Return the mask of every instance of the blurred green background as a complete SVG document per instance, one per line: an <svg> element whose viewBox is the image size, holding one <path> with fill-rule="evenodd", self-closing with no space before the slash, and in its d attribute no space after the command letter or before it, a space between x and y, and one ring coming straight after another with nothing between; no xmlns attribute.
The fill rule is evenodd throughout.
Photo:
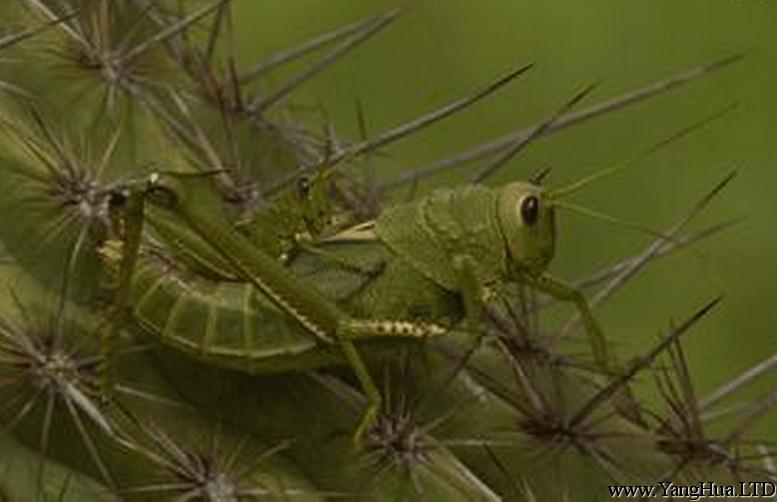
<svg viewBox="0 0 777 502"><path fill-rule="evenodd" d="M532 0L442 0L418 3L414 9L374 39L301 88L292 99L302 116L316 116L315 108L322 106L342 138L357 139L357 101L364 107L369 131L378 132L475 90L510 69L535 61L537 66L529 74L472 109L390 148L381 163L397 169L412 168L513 129L543 120L583 86L601 80L589 104L686 68L743 50L751 51L744 61L670 93L538 141L509 165L492 183L525 178L540 167L553 166L548 185L562 184L616 162L678 129L737 102L734 112L620 175L596 184L574 198L581 204L656 228L665 228L732 169L738 169L739 177L694 225L700 225L736 216L747 217L743 223L688 250L653 264L595 313L624 357L646 351L673 320L680 321L716 294L725 294L724 303L687 336L685 347L700 395L710 391L741 370L775 352L777 333L777 234L773 220L777 212L777 29L777 3L760 0L592 0L584 2ZM323 0L266 2L238 1L235 19L241 65L333 28L379 12L395 3L383 1ZM559 251L551 270L570 279L645 247L649 238L609 224L570 214L562 216ZM481 161L434 179L433 184L454 184Z"/></svg>

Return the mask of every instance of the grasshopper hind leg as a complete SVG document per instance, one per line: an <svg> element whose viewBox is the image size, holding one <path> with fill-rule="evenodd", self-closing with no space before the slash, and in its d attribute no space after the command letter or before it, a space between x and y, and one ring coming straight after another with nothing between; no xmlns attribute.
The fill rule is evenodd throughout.
<svg viewBox="0 0 777 502"><path fill-rule="evenodd" d="M383 400L379 390L354 342L358 340L366 340L384 337L415 339L424 339L449 333L449 328L431 323L416 323L408 321L375 320L369 319L349 319L341 323L337 333L337 340L350 367L357 379L368 402L367 406L358 424L353 437L355 447L359 448L362 444L365 435L376 422L382 406Z"/></svg>
<svg viewBox="0 0 777 502"><path fill-rule="evenodd" d="M367 406L355 430L353 437L353 444L357 449L362 446L365 435L376 422L382 406L382 397L364 361L354 345L352 341L341 341L340 345L344 355L356 377L368 402Z"/></svg>

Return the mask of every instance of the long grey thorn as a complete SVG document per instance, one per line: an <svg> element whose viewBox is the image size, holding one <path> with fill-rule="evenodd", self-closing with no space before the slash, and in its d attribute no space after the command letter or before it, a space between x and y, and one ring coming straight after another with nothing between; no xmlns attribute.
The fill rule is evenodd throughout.
<svg viewBox="0 0 777 502"><path fill-rule="evenodd" d="M5 36L0 38L0 51L22 41L32 37L50 27L68 20L77 15L79 11L75 11L64 15L17 32Z"/></svg>
<svg viewBox="0 0 777 502"><path fill-rule="evenodd" d="M232 0L217 0L171 24L146 40L120 55L117 59L117 63L123 64L127 64L154 46L174 36L194 23L221 7Z"/></svg>
<svg viewBox="0 0 777 502"><path fill-rule="evenodd" d="M84 370L90 365L87 359L76 357L77 348L58 348L47 338L42 338L39 331L29 324L26 329L35 336L35 340L24 330L18 330L5 320L0 318L0 360L7 362L21 371L20 375L2 382L0 386L17 385L25 386L25 380L30 380L32 397L22 403L14 417L0 427L0 431L11 431L37 406L38 399L45 401L43 421L39 437L39 447L42 453L38 476L42 476L43 464L46 460L45 454L48 449L53 422L54 407L59 403L65 406L95 466L99 470L105 481L113 485L110 475L82 419L82 414L108 435L114 436L116 432L111 422L88 396L90 386L85 382L46 366L55 357L63 357L72 363L74 375L85 375ZM28 322L27 310L12 291L11 297L20 311L23 321ZM46 328L43 333L51 333ZM13 359L7 361L9 354ZM60 319L53 319L57 324Z"/></svg>
<svg viewBox="0 0 777 502"><path fill-rule="evenodd" d="M222 185L231 189L234 188L234 184L226 172L224 165L214 147L209 140L207 135L194 118L189 107L184 100L172 87L169 92L172 101L175 103L182 115L190 126L190 135L185 139L193 146L197 146L207 159L208 165L219 172L216 176L218 180Z"/></svg>
<svg viewBox="0 0 777 502"><path fill-rule="evenodd" d="M317 495L326 498L348 496L344 493L325 491L311 491L281 487L279 491L271 490L261 485L244 486L244 482L258 467L264 461L288 448L292 440L281 440L276 445L260 450L244 452L249 436L245 436L229 453L218 444L218 431L211 438L207 456L202 458L187 445L180 443L156 424L141 421L140 417L128 415L129 419L136 425L141 436L148 441L148 447L135 441L123 440L119 443L129 450L140 455L176 480L122 487L118 492L123 495L134 495L154 493L158 495L167 494L175 500L188 500L202 493L208 479L210 469L226 474L234 485L233 498L228 499L250 500L259 499L264 495L286 499L300 495ZM241 458L246 459L243 465L238 464Z"/></svg>
<svg viewBox="0 0 777 502"><path fill-rule="evenodd" d="M571 112L560 117L540 135L546 136L583 122L665 93L673 89L696 80L714 71L725 67L743 58L748 53L740 52L713 62L691 68L662 79L637 88L615 97L595 104L576 112ZM381 184L380 188L388 189L429 177L461 164L487 157L506 149L530 136L537 126L533 125L519 129L427 165L409 169L403 174L395 177Z"/></svg>
<svg viewBox="0 0 777 502"><path fill-rule="evenodd" d="M532 62L509 72L471 95L453 101L433 111L380 133L371 139L365 140L334 153L324 160L324 166L332 166L344 159L357 156L398 141L420 130L430 126L476 103L500 89L534 67ZM295 179L306 168L301 170L296 170L269 187L265 192L269 194L282 188Z"/></svg>
<svg viewBox="0 0 777 502"><path fill-rule="evenodd" d="M89 48L90 46L86 39L77 31L66 22L61 21L62 16L58 15L42 2L39 0L27 0L27 3L34 9L38 10L42 15L46 17L58 27L62 29L65 33L84 47ZM72 19L78 22L78 17L71 17L67 19Z"/></svg>
<svg viewBox="0 0 777 502"><path fill-rule="evenodd" d="M738 440L761 419L769 412L777 406L777 391L772 390L761 397L756 404L754 408L750 410L748 414L734 427L730 430L723 440L725 444L730 445Z"/></svg>
<svg viewBox="0 0 777 502"><path fill-rule="evenodd" d="M7 92L20 98L30 99L34 97L34 96L21 87L18 86L6 81L0 80L0 90Z"/></svg>
<svg viewBox="0 0 777 502"><path fill-rule="evenodd" d="M334 42L363 31L386 16L390 14L396 9L392 9L386 13L343 26L315 37L297 46L276 52L267 60L259 63L240 74L237 78L239 84L244 85L260 78L280 66L306 55Z"/></svg>
<svg viewBox="0 0 777 502"><path fill-rule="evenodd" d="M26 152L34 157L41 163L49 175L50 175L56 180L62 175L59 171L60 164L65 170L70 167L66 162L52 161L46 153L44 149L36 139L32 131L16 122L0 116L0 124L6 130L7 134L12 135L14 139L18 139ZM36 124L47 141L51 141L51 138L46 127L42 125L39 113L34 107L30 107L28 111ZM34 172L29 172L26 170L19 170L19 172L40 183L48 183L49 178ZM57 143L50 143L57 155L62 153ZM67 175L73 175L69 171Z"/></svg>
<svg viewBox="0 0 777 502"><path fill-rule="evenodd" d="M128 54L132 57L150 48L152 44L164 41L208 13L220 4L231 0L221 0L201 10L162 29L156 36L152 37L141 44L117 56L114 62L118 64L126 62ZM125 79L117 80L124 90L155 112L171 127L180 135L186 132L164 108L143 90L141 86ZM71 26L63 22L58 25L75 41L88 52L93 52L95 47L80 33ZM38 0L26 0L30 5L52 20L57 19L57 15L47 6ZM135 0L136 3L141 4L144 11L150 13L154 4ZM156 19L157 23L162 24L160 20ZM77 16L73 21L78 21ZM198 19L192 19L193 15Z"/></svg>
<svg viewBox="0 0 777 502"><path fill-rule="evenodd" d="M221 33L221 25L227 23L229 31L227 37L230 49L228 53L232 58L234 41L231 32L231 14L228 9L229 5L226 3L222 3L219 7L214 17L211 29L208 37L208 41L206 47L204 59L209 62L212 58L216 48L216 44Z"/></svg>
<svg viewBox="0 0 777 502"><path fill-rule="evenodd" d="M774 354L746 370L719 387L714 391L700 400L699 405L700 410L705 411L718 402L737 391L757 378L773 369L777 364L777 353Z"/></svg>
<svg viewBox="0 0 777 502"><path fill-rule="evenodd" d="M538 416L545 408L534 408L535 401L524 399L522 395L520 399L515 393L508 389L505 382L488 373L485 369L475 366L471 366L467 368L468 374L472 375L479 386L487 388L489 393L499 399L507 405L518 411L519 414L531 417ZM451 358L455 356L451 353L443 349L443 353L446 357ZM509 360L514 361L513 357L508 352L507 356ZM534 381L529 383L533 385L538 382ZM482 385L481 382L487 382Z"/></svg>
<svg viewBox="0 0 777 502"><path fill-rule="evenodd" d="M516 142L504 153L473 176L470 181L472 183L480 183L493 174L506 164L531 143L534 139L538 138L546 131L561 117L596 89L600 82L595 82L590 84L577 93L569 100L565 103L547 119L536 126L527 136Z"/></svg>
<svg viewBox="0 0 777 502"><path fill-rule="evenodd" d="M530 63L509 72L471 95L454 101L434 111L381 133L374 137L346 148L341 152L328 159L330 164L334 164L346 157L354 157L364 153L378 149L388 144L393 143L448 117L476 103L505 86L534 67L534 63Z"/></svg>
<svg viewBox="0 0 777 502"><path fill-rule="evenodd" d="M150 110L180 138L192 144L189 139L190 131L185 125L178 121L176 117L161 103L152 95L146 92L143 87L122 79L123 88Z"/></svg>
<svg viewBox="0 0 777 502"><path fill-rule="evenodd" d="M55 316L52 346L54 350L61 348L65 332L65 327L66 311L70 294L71 284L71 278L76 275L76 265L78 260L82 255L82 251L89 235L89 226L85 224L73 242L71 250L63 267L62 274L61 292L58 296L57 309L57 315Z"/></svg>
<svg viewBox="0 0 777 502"><path fill-rule="evenodd" d="M492 447L486 444L482 448L497 469L497 471L503 479L511 494L515 495L514 500L525 500L528 502L537 502L525 478L521 477L521 481L523 485L523 489L519 485L514 475L510 470L498 456Z"/></svg>
<svg viewBox="0 0 777 502"><path fill-rule="evenodd" d="M38 493L43 493L40 489L43 485L45 465L49 455L49 442L56 398L54 391L49 386L44 393L46 393L43 420L40 433L38 449L40 453L40 457L36 471L36 486L39 487Z"/></svg>
<svg viewBox="0 0 777 502"><path fill-rule="evenodd" d="M548 413L548 404L542 393L537 387L537 382L531 378L523 366L523 362L512 356L509 349L505 345L504 341L500 339L499 344L500 351L504 354L506 359L511 363L510 365L516 381L529 401L529 409L533 412L532 415L539 416ZM529 413L524 412L527 416Z"/></svg>
<svg viewBox="0 0 777 502"><path fill-rule="evenodd" d="M247 108L252 111L263 112L277 104L301 85L316 76L344 55L370 39L393 21L407 9L393 8L369 24L361 31L339 44L323 57L303 71L290 78L276 90L268 96L255 99Z"/></svg>
<svg viewBox="0 0 777 502"><path fill-rule="evenodd" d="M721 232L742 221L744 218L733 218L704 228L696 232L669 241L662 237L656 239L649 247L660 242L662 245L657 253L653 255L652 260L667 256L708 237ZM623 259L612 265L607 266L582 278L572 281L572 285L577 289L584 290L595 287L603 282L610 280L622 273L627 269L633 266L642 259L642 252ZM544 298L537 302L535 309L540 310L549 306L556 302L551 298ZM775 355L772 364L777 364L777 355Z"/></svg>
<svg viewBox="0 0 777 502"><path fill-rule="evenodd" d="M116 484L111 473L108 466L100 455L100 452L78 412L81 406L88 403L91 410L97 410L97 407L76 389L70 388L70 393L75 390L79 400L78 404L75 405L73 397L64 395L63 400L67 410L82 439L90 457L95 466L100 473L102 479L113 488ZM110 428L107 421L100 415L102 422L97 422L100 427L106 432L110 432ZM93 419L93 414L88 416ZM108 425L108 429L104 428Z"/></svg>
<svg viewBox="0 0 777 502"><path fill-rule="evenodd" d="M669 357L674 369L681 394L677 399L683 400L676 405L677 409L687 408L687 413L681 418L687 423L686 427L691 434L697 439L704 439L704 431L700 415L697 396L694 387L687 361L681 344L678 339L668 350Z"/></svg>
<svg viewBox="0 0 777 502"><path fill-rule="evenodd" d="M733 218L708 226L700 230L669 241L662 237L656 239L655 243L661 242L660 250L652 257L655 259L669 255L681 250L699 241L719 233L743 221L743 218ZM572 282L575 287L581 289L591 288L620 274L629 267L633 266L640 258L641 253L635 256L628 257ZM547 301L540 304L543 306L551 301Z"/></svg>
<svg viewBox="0 0 777 502"><path fill-rule="evenodd" d="M634 261L617 275L591 298L588 305L593 308L606 300L628 280L653 259L657 256L664 243L664 239L658 239L650 246ZM669 227L664 233L668 237L673 238L729 184L737 174L736 169L730 173L692 206L685 216ZM562 336L570 330L579 320L578 315L574 315L561 328L557 336Z"/></svg>
<svg viewBox="0 0 777 502"><path fill-rule="evenodd" d="M568 424L569 428L574 428L589 416L599 406L614 395L632 379L638 373L651 365L657 357L707 314L722 300L722 296L718 296L709 302L678 326L670 331L666 337L649 352L635 361L626 371L621 373L585 403L578 412L574 414Z"/></svg>
<svg viewBox="0 0 777 502"><path fill-rule="evenodd" d="M675 142L687 137L709 125L728 114L738 107L738 103L734 102L722 108L707 116L688 124L644 148L638 150L630 156L612 166L601 169L588 176L561 187L554 187L551 192L554 198L558 199L563 198L595 182L626 170L637 162L643 160L664 149Z"/></svg>
<svg viewBox="0 0 777 502"><path fill-rule="evenodd" d="M139 21L145 18L149 19L161 29L175 22L176 16L166 11L162 11L162 8L156 0L128 0L139 9ZM183 61L182 52L183 47L180 40L174 38L170 39L169 38L165 41L174 58L179 64ZM125 52L125 46L131 37L126 36L118 50L121 53ZM185 69L187 65L183 65Z"/></svg>
<svg viewBox="0 0 777 502"><path fill-rule="evenodd" d="M235 45L233 24L231 12L227 11L225 18L228 46L226 53L226 72L228 76L228 85L231 92L232 100L232 105L238 110L244 109L243 94L241 87L238 81L238 73L235 52ZM227 111L223 105L227 98L222 94L221 87L217 81L217 77L210 75L206 71L206 76L210 76L212 86L219 101L218 111L225 130L225 135L230 148L231 162L239 168L239 156L234 136L233 125L227 116Z"/></svg>

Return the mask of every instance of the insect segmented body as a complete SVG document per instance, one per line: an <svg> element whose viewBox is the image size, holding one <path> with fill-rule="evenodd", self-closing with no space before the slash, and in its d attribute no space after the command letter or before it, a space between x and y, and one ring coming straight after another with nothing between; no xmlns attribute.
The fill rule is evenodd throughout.
<svg viewBox="0 0 777 502"><path fill-rule="evenodd" d="M348 269L382 268L380 274L361 286L361 291L349 301L349 310L363 317L390 318L430 321L456 321L464 315L463 296L470 293L468 279L473 279L478 290L471 294L485 294L485 290L498 283L518 278L514 274L541 274L552 256L554 245L554 218L552 208L540 207L541 188L525 183L515 183L499 189L476 186L439 190L420 200L386 209L378 219L343 232L301 255L291 266L300 275L314 278L330 267L338 268L342 275L355 274ZM331 272L327 284L338 283L337 275ZM520 204L524 204L525 222L521 216Z"/></svg>
<svg viewBox="0 0 777 502"><path fill-rule="evenodd" d="M303 253L292 265L297 274L334 290L339 282L353 283L356 279L338 279L354 274L349 270L382 267L378 276L360 284L359 292L349 299L347 306L352 315L382 319L392 318L454 326L463 319L469 322L466 331L477 337L482 329L477 322L489 294L504 283L517 282L565 301L574 302L579 310L598 365L604 372L613 370L602 335L582 295L562 281L547 274L546 270L555 252L555 207L552 193L537 184L526 182L514 182L498 188L491 188L475 185L439 190L422 199L388 208L373 222L363 224L341 233L318 246L315 253ZM321 281L322 270L332 267L333 255L340 264L338 274L331 272Z"/></svg>
<svg viewBox="0 0 777 502"><path fill-rule="evenodd" d="M439 191L423 199L386 210L374 223L364 224L316 246L308 246L290 263L284 264L255 245L220 216L207 195L207 178L190 179L153 175L146 186L129 190L126 198L146 205L143 215L126 224L130 228L142 227L144 218L167 245L169 255L125 238L119 275L132 277L123 296L140 325L160 340L214 363L259 373L305 369L344 360L351 365L371 403L356 433L359 438L379 410L380 396L358 351L365 345L386 346L398 338L415 339L445 334L464 317L472 333L477 333L478 321L488 288L503 281L517 281L578 305L593 345L596 361L606 369L609 363L602 338L581 294L544 273L556 245L553 201L541 187L528 183L512 183L497 189L475 186Z"/></svg>

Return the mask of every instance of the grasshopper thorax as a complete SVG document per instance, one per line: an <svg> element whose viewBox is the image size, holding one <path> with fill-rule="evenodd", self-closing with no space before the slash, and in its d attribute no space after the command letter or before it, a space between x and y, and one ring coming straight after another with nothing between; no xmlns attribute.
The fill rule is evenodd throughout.
<svg viewBox="0 0 777 502"><path fill-rule="evenodd" d="M499 193L498 206L498 220L511 260L515 266L533 272L540 272L544 270L554 255L555 247L555 211L543 188L535 184L524 182L513 182L503 187Z"/></svg>

